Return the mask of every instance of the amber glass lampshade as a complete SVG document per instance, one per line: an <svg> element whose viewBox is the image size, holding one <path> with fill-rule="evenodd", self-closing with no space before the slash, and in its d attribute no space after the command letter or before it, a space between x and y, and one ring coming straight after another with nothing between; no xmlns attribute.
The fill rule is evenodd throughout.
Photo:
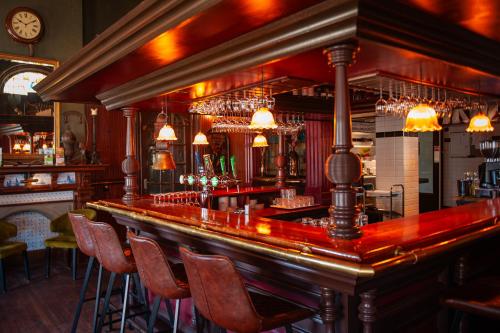
<svg viewBox="0 0 500 333"><path fill-rule="evenodd" d="M176 141L177 139L174 129L170 126L170 125L166 124L160 129L157 139L156 137L156 140L161 141Z"/></svg>
<svg viewBox="0 0 500 333"><path fill-rule="evenodd" d="M275 122L273 114L271 113L267 107L261 107L253 114L250 125L249 126L250 129L273 129L277 128L277 124Z"/></svg>
<svg viewBox="0 0 500 333"><path fill-rule="evenodd" d="M476 115L470 120L469 125L466 131L471 133L476 132L490 132L494 130L493 126L491 124L489 117L484 114L481 112Z"/></svg>
<svg viewBox="0 0 500 333"><path fill-rule="evenodd" d="M19 153L21 150L21 145L19 143L15 143L12 149L13 149L14 152Z"/></svg>
<svg viewBox="0 0 500 333"><path fill-rule="evenodd" d="M265 136L261 134L258 134L254 139L252 146L252 147L257 148L269 147L267 140Z"/></svg>
<svg viewBox="0 0 500 333"><path fill-rule="evenodd" d="M411 109L407 116L405 126L403 129L404 132L421 132L438 131L442 129L438 122L437 116L435 110L431 107L425 104L419 104Z"/></svg>
<svg viewBox="0 0 500 333"><path fill-rule="evenodd" d="M197 133L192 144L195 145L208 145L209 143L205 134L200 131L200 132Z"/></svg>
<svg viewBox="0 0 500 333"><path fill-rule="evenodd" d="M157 151L155 161L153 164L152 168L155 170L174 170L176 167L176 165L172 155L168 150Z"/></svg>
<svg viewBox="0 0 500 333"><path fill-rule="evenodd" d="M22 148L23 152L28 153L30 152L31 148L30 144L29 143L25 143Z"/></svg>

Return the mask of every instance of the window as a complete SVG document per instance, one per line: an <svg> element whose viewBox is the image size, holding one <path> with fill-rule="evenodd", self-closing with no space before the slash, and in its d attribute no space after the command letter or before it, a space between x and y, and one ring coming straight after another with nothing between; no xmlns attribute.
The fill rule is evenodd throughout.
<svg viewBox="0 0 500 333"><path fill-rule="evenodd" d="M30 71L18 73L9 78L5 83L3 89L3 93L15 94L20 95L28 95L28 93L37 93L32 89L35 85L46 77L46 74Z"/></svg>

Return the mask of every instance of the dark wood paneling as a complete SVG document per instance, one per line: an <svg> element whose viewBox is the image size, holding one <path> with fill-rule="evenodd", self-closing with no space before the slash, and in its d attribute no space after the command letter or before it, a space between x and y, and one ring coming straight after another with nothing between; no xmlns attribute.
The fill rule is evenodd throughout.
<svg viewBox="0 0 500 333"><path fill-rule="evenodd" d="M324 121L306 120L306 159L307 163L306 172L306 188L305 193L309 195L314 195L316 202L321 203L323 198L331 200L328 195L331 185L328 181L324 173L325 168L324 166L327 158L331 152L331 148L333 143L333 121ZM326 192L326 195L322 194Z"/></svg>
<svg viewBox="0 0 500 333"><path fill-rule="evenodd" d="M94 199L113 198L123 197L123 187L124 175L121 169L121 164L125 156L126 121L121 112L109 112L102 107L98 107L98 115L96 121L97 141L96 148L102 163L110 165L104 171L94 175L92 179L95 193ZM85 112L89 126L88 132L89 138L87 141L87 149L91 150L91 135L93 128L92 118L90 115L90 108L98 106L86 105Z"/></svg>

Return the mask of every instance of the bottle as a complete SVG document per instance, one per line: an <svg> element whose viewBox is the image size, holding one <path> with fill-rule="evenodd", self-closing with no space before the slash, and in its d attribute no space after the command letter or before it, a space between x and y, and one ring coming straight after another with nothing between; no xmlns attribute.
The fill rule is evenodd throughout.
<svg viewBox="0 0 500 333"><path fill-rule="evenodd" d="M291 144L291 149L288 155L288 170L289 176L293 177L297 177L298 175L298 166L299 168L298 162L299 164L298 158L299 160L298 155L295 151L295 143L293 140Z"/></svg>

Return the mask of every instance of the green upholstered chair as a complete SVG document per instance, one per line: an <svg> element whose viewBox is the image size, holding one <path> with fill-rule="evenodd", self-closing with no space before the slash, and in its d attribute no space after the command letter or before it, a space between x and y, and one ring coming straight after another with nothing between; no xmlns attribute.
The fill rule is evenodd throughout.
<svg viewBox="0 0 500 333"><path fill-rule="evenodd" d="M45 240L46 252L46 275L47 279L50 276L51 254L52 249L62 249L71 250L72 254L72 276L73 280L76 280L77 268L77 254L78 247L72 228L67 212L66 213L51 221L50 226L50 231L58 233L56 237L49 238ZM89 220L93 220L95 218L96 214L95 210L89 209L78 209L71 212L86 216Z"/></svg>
<svg viewBox="0 0 500 333"><path fill-rule="evenodd" d="M13 255L18 254L22 254L24 258L24 263L26 275L27 279L30 280L30 275L28 258L27 253L27 245L25 242L11 241L7 240L13 237L17 236L17 226L0 219L0 289L4 294L6 291L6 279L5 272L4 259Z"/></svg>

